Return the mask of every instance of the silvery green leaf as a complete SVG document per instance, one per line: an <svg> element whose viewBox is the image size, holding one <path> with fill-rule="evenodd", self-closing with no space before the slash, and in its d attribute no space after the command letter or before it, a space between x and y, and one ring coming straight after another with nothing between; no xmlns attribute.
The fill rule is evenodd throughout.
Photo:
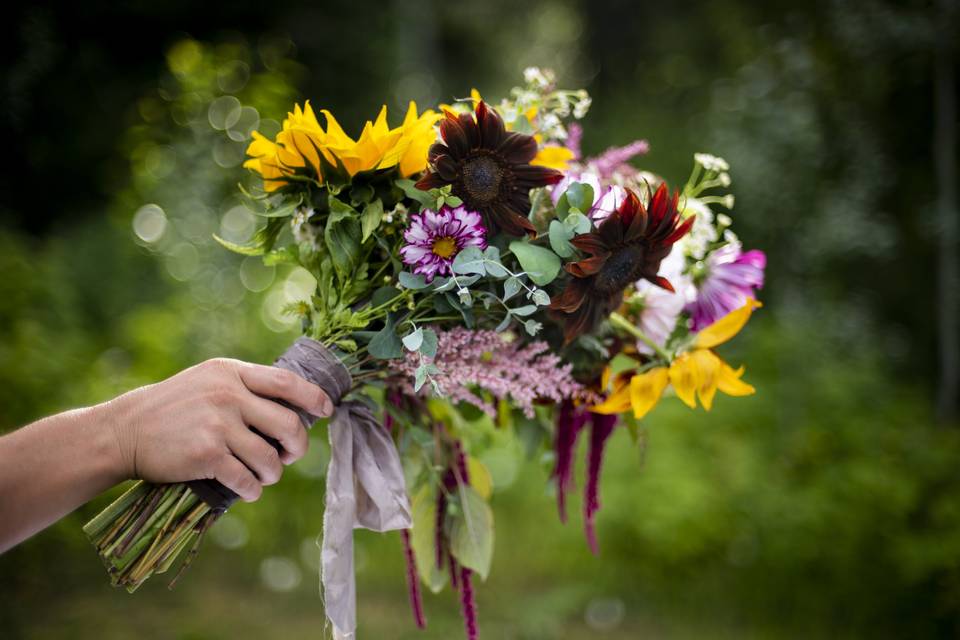
<svg viewBox="0 0 960 640"><path fill-rule="evenodd" d="M501 332L507 329L511 321L511 315L508 313L503 319L497 327L495 328L495 332Z"/></svg>
<svg viewBox="0 0 960 640"><path fill-rule="evenodd" d="M584 183L574 182L567 189L564 194L569 205L569 211L576 209L580 211L589 210L593 205L593 199L594 195L592 186Z"/></svg>
<svg viewBox="0 0 960 640"><path fill-rule="evenodd" d="M553 251L524 241L517 240L510 243L510 248L531 280L539 286L545 286L554 280L559 273L561 265L560 259Z"/></svg>
<svg viewBox="0 0 960 640"><path fill-rule="evenodd" d="M483 255L485 259L495 262L500 262L501 258L499 248L494 245L490 245L483 251Z"/></svg>
<svg viewBox="0 0 960 640"><path fill-rule="evenodd" d="M581 234L590 232L592 228L592 222L587 216L582 213L578 212L575 213L571 212L564 221L563 225L577 234Z"/></svg>
<svg viewBox="0 0 960 640"><path fill-rule="evenodd" d="M549 226L548 235L551 247L557 255L563 258L568 258L574 256L574 249L569 241L574 235L573 231L566 226L565 223L558 220L552 220Z"/></svg>
<svg viewBox="0 0 960 640"><path fill-rule="evenodd" d="M438 339L437 335L434 330L425 327L422 331L422 343L420 346L420 352L423 356L432 358L435 357L437 351Z"/></svg>
<svg viewBox="0 0 960 640"><path fill-rule="evenodd" d="M524 322L524 327L529 335L534 336L542 329L542 324L532 319L529 319Z"/></svg>
<svg viewBox="0 0 960 640"><path fill-rule="evenodd" d="M511 313L518 316L528 316L534 313L537 309L537 305L526 305L513 309L511 309Z"/></svg>
<svg viewBox="0 0 960 640"><path fill-rule="evenodd" d="M519 292L521 288L521 285L519 279L515 277L510 277L504 283L504 295L502 299L504 302L508 300Z"/></svg>
<svg viewBox="0 0 960 640"><path fill-rule="evenodd" d="M477 247L467 247L458 253L455 257L451 266L454 273L461 274L476 274L483 275L485 272L483 252Z"/></svg>
<svg viewBox="0 0 960 640"><path fill-rule="evenodd" d="M466 306L472 306L473 300L470 291L467 289L462 289L458 291L458 296L461 303Z"/></svg>
<svg viewBox="0 0 960 640"><path fill-rule="evenodd" d="M488 261L485 262L485 266L487 274L495 278L506 278L510 273L497 261Z"/></svg>
<svg viewBox="0 0 960 640"><path fill-rule="evenodd" d="M403 344L409 351L414 352L419 350L423 341L423 331L421 328L417 328L402 339Z"/></svg>
<svg viewBox="0 0 960 640"><path fill-rule="evenodd" d="M417 290L425 288L428 286L423 275L421 274L415 274L405 271L401 271L398 276L399 284L406 289Z"/></svg>
<svg viewBox="0 0 960 640"><path fill-rule="evenodd" d="M415 371L415 382L414 389L417 393L422 387L426 381L428 375L426 365L421 364Z"/></svg>
<svg viewBox="0 0 960 640"><path fill-rule="evenodd" d="M452 290L457 285L457 281L453 278L438 277L433 280L433 288L435 292L443 292Z"/></svg>
<svg viewBox="0 0 960 640"><path fill-rule="evenodd" d="M533 290L533 292L531 297L534 303L540 306L545 306L549 305L551 301L549 295L544 290L540 289Z"/></svg>

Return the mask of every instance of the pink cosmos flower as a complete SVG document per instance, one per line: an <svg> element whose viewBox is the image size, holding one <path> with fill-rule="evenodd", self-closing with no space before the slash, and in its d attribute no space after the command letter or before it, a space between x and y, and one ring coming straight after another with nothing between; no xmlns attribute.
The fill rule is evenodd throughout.
<svg viewBox="0 0 960 640"><path fill-rule="evenodd" d="M692 316L692 330L698 331L710 325L730 312L743 306L748 298L755 298L755 290L763 288L766 257L762 251L756 250L743 252L739 244L731 243L711 253L704 261L704 274L695 277L696 298L684 308Z"/></svg>
<svg viewBox="0 0 960 640"><path fill-rule="evenodd" d="M412 214L410 227L404 232L404 238L407 243L400 251L403 263L414 266L413 273L424 275L427 282L431 282L436 275L450 275L451 265L457 253L467 247L477 247L481 249L486 248L485 231L480 214L461 206L456 208L444 207L439 211L424 210L421 214Z"/></svg>

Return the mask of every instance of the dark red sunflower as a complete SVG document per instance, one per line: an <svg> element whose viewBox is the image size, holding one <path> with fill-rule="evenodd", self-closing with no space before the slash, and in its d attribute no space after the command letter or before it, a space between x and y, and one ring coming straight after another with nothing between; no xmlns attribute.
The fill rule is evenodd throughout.
<svg viewBox="0 0 960 640"><path fill-rule="evenodd" d="M634 192L630 190L618 210L602 221L595 232L578 235L570 243L589 256L578 261L568 263L563 267L572 277L563 291L552 299L550 308L554 317L564 322L565 343L590 330L602 319L618 308L622 302L624 289L642 278L673 292L673 287L667 279L657 275L662 260L670 253L672 245L690 230L694 220L693 216L681 221L677 206L679 194L675 192L671 198L666 184L661 184L651 199L649 207L645 207Z"/></svg>
<svg viewBox="0 0 960 640"><path fill-rule="evenodd" d="M537 154L537 142L532 136L506 131L503 121L495 111L479 101L473 114L457 115L447 110L445 119L440 124L440 132L444 142L433 144L428 153L428 160L432 169L415 186L424 190L452 184L452 193L462 200L467 208L482 213L490 236L501 230L510 235L536 234L536 230L527 217L530 208L529 189L556 183L562 179L562 173L556 170L529 164Z"/></svg>

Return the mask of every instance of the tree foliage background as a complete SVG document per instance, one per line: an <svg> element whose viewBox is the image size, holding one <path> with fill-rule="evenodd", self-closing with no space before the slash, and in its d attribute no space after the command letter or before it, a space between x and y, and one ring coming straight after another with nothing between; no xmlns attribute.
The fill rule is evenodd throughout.
<svg viewBox="0 0 960 640"><path fill-rule="evenodd" d="M478 88L485 97L503 93L529 64L553 67L564 86L588 88L594 99L583 142L588 153L644 136L653 146L645 161L673 183L683 182L696 150L722 155L732 164L736 227L745 243L770 256L765 305L732 356L746 363L758 395L719 405L707 416L667 403L647 419L638 444L622 429L603 473L599 559L588 553L576 520L560 525L547 483L548 461L529 461L505 440L495 471L498 536L492 577L478 589L483 637L552 638L879 636L955 637L960 631L960 441L957 428L958 368L957 54L958 10L954 1L825 0L808 3L684 2L655 6L620 0L336 2L194 3L176 1L64 6L33 4L8 9L0 113L6 158L0 205L0 432L65 408L95 403L216 354L268 362L297 334L277 309L303 285L301 273L269 270L214 247L211 232L242 238L253 222L234 198L248 129L276 127L295 99L329 107L354 132L385 102L396 118L408 99L432 105ZM325 455L323 434L313 433L311 452L256 504L236 506L174 593L157 580L132 596L112 590L79 528L104 502L94 503L0 558L0 636L16 638L132 638L305 637L323 630L315 573ZM426 598L430 629L417 633L407 612L400 538L360 534L358 545L361 632L375 638L458 638L457 604L449 593ZM249 108L237 122L224 122L223 107L235 98Z"/></svg>

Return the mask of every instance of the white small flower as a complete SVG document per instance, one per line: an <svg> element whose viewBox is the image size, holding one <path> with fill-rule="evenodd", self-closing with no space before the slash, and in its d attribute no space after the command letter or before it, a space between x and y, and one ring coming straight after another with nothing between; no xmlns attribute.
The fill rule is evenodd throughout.
<svg viewBox="0 0 960 640"><path fill-rule="evenodd" d="M706 169L710 171L724 172L729 170L729 164L722 158L705 153L695 153L694 156L696 162L700 164Z"/></svg>
<svg viewBox="0 0 960 640"><path fill-rule="evenodd" d="M725 208L730 209L734 208L735 200L735 196L732 194L728 194L723 197L722 203Z"/></svg>
<svg viewBox="0 0 960 640"><path fill-rule="evenodd" d="M723 172L718 175L718 179L720 183L723 187L729 187L731 183L731 178L729 173Z"/></svg>
<svg viewBox="0 0 960 640"><path fill-rule="evenodd" d="M718 226L722 228L730 227L732 224L732 219L726 214L721 213L716 215L716 219Z"/></svg>

